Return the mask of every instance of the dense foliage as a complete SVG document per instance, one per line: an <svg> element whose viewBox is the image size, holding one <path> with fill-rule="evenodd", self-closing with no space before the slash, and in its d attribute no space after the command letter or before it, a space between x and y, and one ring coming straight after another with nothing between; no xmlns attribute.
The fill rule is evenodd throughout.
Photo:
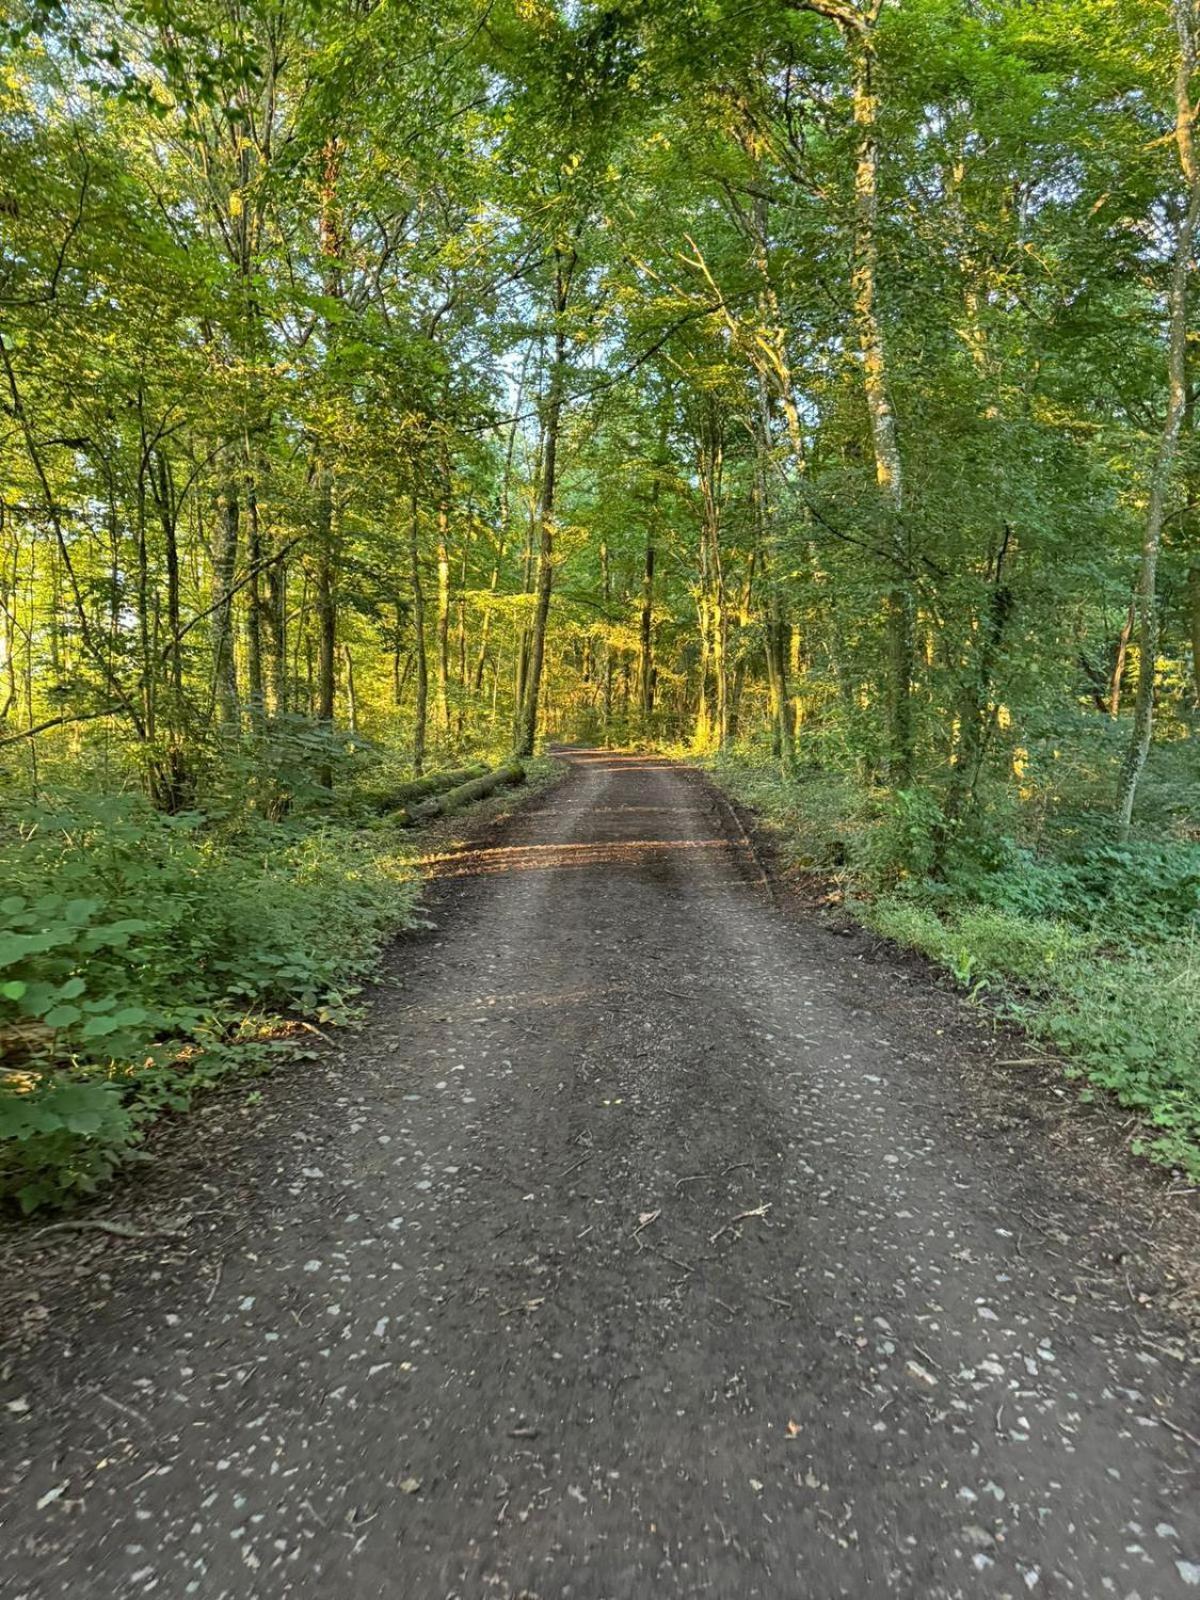
<svg viewBox="0 0 1200 1600"><path fill-rule="evenodd" d="M406 922L416 884L408 853L381 847L379 839L338 825L301 828L258 822L227 836L196 814L162 815L136 795L99 799L77 794L68 805L27 807L3 820L10 844L0 855L6 891L0 940L0 987L6 1067L19 1092L0 1098L0 1184L28 1208L95 1187L134 1146L147 1116L186 1107L195 1090L284 1046L295 1052L287 1018L328 1020L344 1013L355 991L353 980L371 961L384 935Z"/></svg>
<svg viewBox="0 0 1200 1600"><path fill-rule="evenodd" d="M369 762L409 771L533 746L540 735L669 743L753 767L786 813L887 898L889 924L973 981L1012 977L1052 1035L1162 1127L1169 1160L1194 1147L1200 1088L1193 951L1200 797L1200 485L1192 282L1200 181L1193 139L1197 22L1193 0L684 0L327 0L13 0L0 41L0 849L5 870L0 1039L12 1061L4 1112L76 1144L131 1112L118 1080L127 1063L230 1044L232 1007L291 1007L339 984L358 917L368 945L390 916L353 809ZM1046 987L1039 950L1076 975Z"/></svg>
<svg viewBox="0 0 1200 1600"><path fill-rule="evenodd" d="M936 874L931 872L941 816L907 795L884 797L841 779L788 775L730 752L716 761L719 779L782 832L791 866L818 871L833 885L832 897L886 937L920 950L944 967L978 1000L1045 1040L1070 1061L1069 1075L1086 1079L1085 1098L1100 1086L1138 1115L1130 1132L1133 1146L1200 1179L1200 847L1192 842L1147 839L1104 843L1068 825L1034 843L1005 833L965 838Z"/></svg>

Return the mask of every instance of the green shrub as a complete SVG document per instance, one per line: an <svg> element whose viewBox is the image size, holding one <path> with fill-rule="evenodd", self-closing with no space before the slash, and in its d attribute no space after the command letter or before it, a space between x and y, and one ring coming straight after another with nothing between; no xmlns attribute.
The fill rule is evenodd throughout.
<svg viewBox="0 0 1200 1600"><path fill-rule="evenodd" d="M1182 1168L1200 1180L1200 952L1195 939L1163 944L1119 960L1081 963L1070 969L1049 1004L1033 1018L1033 1026L1067 1054L1095 1085L1113 1093L1121 1104L1138 1112L1154 1132L1139 1142L1155 1158Z"/></svg>
<svg viewBox="0 0 1200 1600"><path fill-rule="evenodd" d="M793 858L840 872L863 920L897 943L923 951L975 994L985 990L1030 1030L1059 1048L1071 1064L1068 1070L1139 1114L1149 1129L1140 1144L1152 1156L1200 1177L1200 849L1195 840L1138 838L1117 844L1095 816L1060 817L1039 850L1017 834L1018 815L995 808L950 831L932 789L876 794L839 776L803 773L792 780L726 752L714 767L722 782L781 829Z"/></svg>
<svg viewBox="0 0 1200 1600"><path fill-rule="evenodd" d="M115 1083L80 1081L65 1073L33 1073L8 1091L0 1091L0 1193L14 1193L25 1211L93 1192L127 1159L137 1138L137 1122Z"/></svg>
<svg viewBox="0 0 1200 1600"><path fill-rule="evenodd" d="M929 906L897 897L883 897L861 908L871 925L896 942L919 950L946 967L964 984L1014 982L1032 994L1052 993L1073 964L1093 952L1096 941L1064 925L1044 919L1029 919L984 907L963 908L946 915Z"/></svg>
<svg viewBox="0 0 1200 1600"><path fill-rule="evenodd" d="M131 1149L147 1116L164 1107L182 1107L195 1089L264 1052L279 1013L326 1017L343 1014L354 992L353 979L370 963L384 936L407 920L417 884L405 860L382 852L380 837L326 824L306 827L256 821L224 834L198 815L163 816L137 797L73 796L56 806L27 807L0 815L0 876L8 891L0 903L0 1048L6 1065L0 1091L0 1187L27 1208L94 1188Z"/></svg>
<svg viewBox="0 0 1200 1600"><path fill-rule="evenodd" d="M1121 1104L1142 1114L1155 1132L1141 1143L1147 1152L1200 1178L1200 967L1195 940L1166 942L1117 959L1105 958L1100 937L1062 924L984 908L966 908L947 913L899 897L885 897L861 908L871 925L896 942L922 951L975 991L985 987L1008 999L1008 1008L1030 1031L1052 1042L1091 1084L1112 1092Z"/></svg>

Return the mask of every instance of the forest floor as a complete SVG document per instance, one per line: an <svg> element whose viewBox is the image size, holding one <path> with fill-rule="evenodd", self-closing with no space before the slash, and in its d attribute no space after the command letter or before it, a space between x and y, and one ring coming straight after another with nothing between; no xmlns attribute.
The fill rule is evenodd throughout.
<svg viewBox="0 0 1200 1600"><path fill-rule="evenodd" d="M193 1117L144 1177L81 1218L126 1231L27 1223L5 1241L7 1363L1 1371L4 1600L142 1596L579 1600L1005 1596L1200 1596L1200 1386L1197 1382L1194 1195L1129 1158L1110 1119L1030 1067L1021 1039L938 983L924 963L795 901L732 809L702 774L648 758L571 751L566 780L444 855L427 903L436 926L400 939L362 1033L254 1091L225 1091Z"/></svg>

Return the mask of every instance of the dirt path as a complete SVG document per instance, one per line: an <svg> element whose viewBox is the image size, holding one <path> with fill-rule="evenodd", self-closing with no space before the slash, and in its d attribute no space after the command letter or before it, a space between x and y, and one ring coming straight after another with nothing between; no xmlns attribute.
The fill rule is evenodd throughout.
<svg viewBox="0 0 1200 1600"><path fill-rule="evenodd" d="M1167 1323L1139 1300L1142 1267L1113 1200L1085 1195L1041 1128L965 1102L960 1066L979 1020L935 990L916 1008L897 977L864 966L848 942L770 904L756 863L704 781L664 763L579 753L569 779L516 818L496 843L446 860L434 932L400 950L406 985L379 997L372 1025L320 1103L263 1124L252 1154L208 1176L238 1206L192 1251L121 1269L101 1310L75 1317L8 1375L1 1594L17 1597L388 1600L615 1600L1025 1596L1200 1597L1197 1392Z"/></svg>

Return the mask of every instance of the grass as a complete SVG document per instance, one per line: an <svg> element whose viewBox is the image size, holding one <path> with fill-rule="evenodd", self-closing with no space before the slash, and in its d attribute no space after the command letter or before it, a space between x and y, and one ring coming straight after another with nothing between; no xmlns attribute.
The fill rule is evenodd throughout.
<svg viewBox="0 0 1200 1600"><path fill-rule="evenodd" d="M1060 1053L1085 1097L1108 1094L1140 1120L1135 1149L1200 1181L1200 845L1188 837L1173 806L1171 827L1123 846L1114 842L1097 816L1060 810L1034 843L1022 836L1020 815L992 816L977 838L962 837L934 868L940 809L929 791L897 796L868 791L842 775L813 772L790 779L750 756L727 753L708 765L719 782L773 826L788 863L835 876L851 913L868 926L945 967L977 999L986 998Z"/></svg>
<svg viewBox="0 0 1200 1600"><path fill-rule="evenodd" d="M73 1203L103 1187L122 1166L139 1158L147 1127L164 1114L185 1113L197 1095L231 1075L264 1070L285 1053L294 1060L312 1054L312 1028L352 1021L362 984L390 939L414 920L421 887L422 838L351 804L331 814L301 810L275 822L251 813L162 815L137 793L110 796L63 788L33 803L0 803L0 1165L0 1195L27 1211ZM543 758L529 765L530 782L539 787L552 779L557 764Z"/></svg>

